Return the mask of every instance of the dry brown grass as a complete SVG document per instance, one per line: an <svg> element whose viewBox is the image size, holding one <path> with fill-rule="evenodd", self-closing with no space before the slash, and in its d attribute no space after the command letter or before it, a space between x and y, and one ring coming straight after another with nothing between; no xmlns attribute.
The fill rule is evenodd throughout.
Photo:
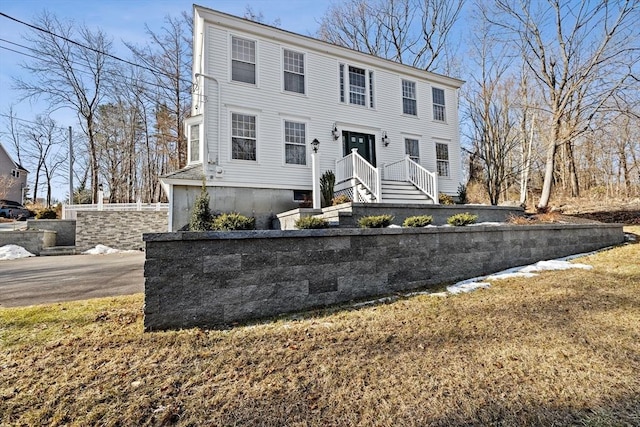
<svg viewBox="0 0 640 427"><path fill-rule="evenodd" d="M616 248L579 260L594 266L592 271L573 270L543 274L535 278L498 281L488 290L444 298L417 296L378 306L318 312L224 331L191 330L143 334L140 296L0 310L0 425L252 425L269 426L436 425L570 425L591 426L640 425L640 243ZM640 236L640 226L630 229Z"/></svg>

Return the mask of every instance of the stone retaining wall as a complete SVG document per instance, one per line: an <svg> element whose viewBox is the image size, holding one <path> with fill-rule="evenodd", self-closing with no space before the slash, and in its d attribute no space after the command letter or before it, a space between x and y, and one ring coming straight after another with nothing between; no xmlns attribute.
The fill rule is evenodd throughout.
<svg viewBox="0 0 640 427"><path fill-rule="evenodd" d="M79 253L92 248L99 244L122 250L138 250L144 248L142 233L160 233L168 230L168 213L159 211L78 211L76 221L76 248Z"/></svg>
<svg viewBox="0 0 640 427"><path fill-rule="evenodd" d="M27 222L27 228L31 230L49 230L57 232L56 237L55 246L75 246L76 242L76 220L43 219L29 219Z"/></svg>
<svg viewBox="0 0 640 427"><path fill-rule="evenodd" d="M145 330L197 327L222 327L234 323L343 302L429 286L447 281L456 281L542 260L595 250L622 242L624 237L621 225L554 225L524 226L508 225L496 226L371 229L346 229L199 233L189 232L145 234L146 249L145 276Z"/></svg>
<svg viewBox="0 0 640 427"><path fill-rule="evenodd" d="M19 231L4 231L0 232L0 247L11 244L23 247L25 249L29 252L35 255L39 255L44 248L55 246L56 240L56 232L48 230L21 230Z"/></svg>

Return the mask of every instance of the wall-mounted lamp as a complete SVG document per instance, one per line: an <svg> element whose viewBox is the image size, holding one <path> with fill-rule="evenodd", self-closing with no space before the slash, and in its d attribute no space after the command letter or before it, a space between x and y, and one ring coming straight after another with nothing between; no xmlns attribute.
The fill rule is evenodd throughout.
<svg viewBox="0 0 640 427"><path fill-rule="evenodd" d="M314 153L316 153L318 152L318 148L320 143L317 138L314 138L312 142L311 143L312 148Z"/></svg>
<svg viewBox="0 0 640 427"><path fill-rule="evenodd" d="M338 140L340 137L340 132L338 131L336 123L334 123L332 131L332 135L334 140Z"/></svg>
<svg viewBox="0 0 640 427"><path fill-rule="evenodd" d="M382 141L385 147L387 147L389 145L390 141L389 139L386 131L383 131L382 134Z"/></svg>
<svg viewBox="0 0 640 427"><path fill-rule="evenodd" d="M98 191L101 191L102 193L103 189L103 184L99 184L98 187Z"/></svg>

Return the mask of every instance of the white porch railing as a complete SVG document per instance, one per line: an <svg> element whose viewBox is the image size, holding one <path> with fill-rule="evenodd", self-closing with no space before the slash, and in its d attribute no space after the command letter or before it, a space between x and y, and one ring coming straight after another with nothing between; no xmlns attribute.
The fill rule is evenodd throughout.
<svg viewBox="0 0 640 427"><path fill-rule="evenodd" d="M381 200L381 179L379 171L361 156L357 153L357 149L354 148L350 154L336 161L336 183L339 183L354 179L372 195L372 201L379 203ZM354 195L358 190L354 187Z"/></svg>
<svg viewBox="0 0 640 427"><path fill-rule="evenodd" d="M168 211L169 205L168 203L144 203L139 202L135 203L110 203L88 204L66 205L62 205L62 219L77 219L77 211Z"/></svg>
<svg viewBox="0 0 640 427"><path fill-rule="evenodd" d="M385 180L404 181L410 182L430 198L431 198L434 204L438 204L438 199L437 178L436 173L427 170L407 156L404 159L384 166L383 173Z"/></svg>

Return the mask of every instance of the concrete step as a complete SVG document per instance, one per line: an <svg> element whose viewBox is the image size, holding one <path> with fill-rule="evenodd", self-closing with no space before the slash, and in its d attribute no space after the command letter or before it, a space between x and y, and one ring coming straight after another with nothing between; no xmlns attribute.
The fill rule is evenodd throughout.
<svg viewBox="0 0 640 427"><path fill-rule="evenodd" d="M69 255L73 255L77 254L75 246L56 246L54 247L43 248L40 252L39 256L48 256Z"/></svg>

